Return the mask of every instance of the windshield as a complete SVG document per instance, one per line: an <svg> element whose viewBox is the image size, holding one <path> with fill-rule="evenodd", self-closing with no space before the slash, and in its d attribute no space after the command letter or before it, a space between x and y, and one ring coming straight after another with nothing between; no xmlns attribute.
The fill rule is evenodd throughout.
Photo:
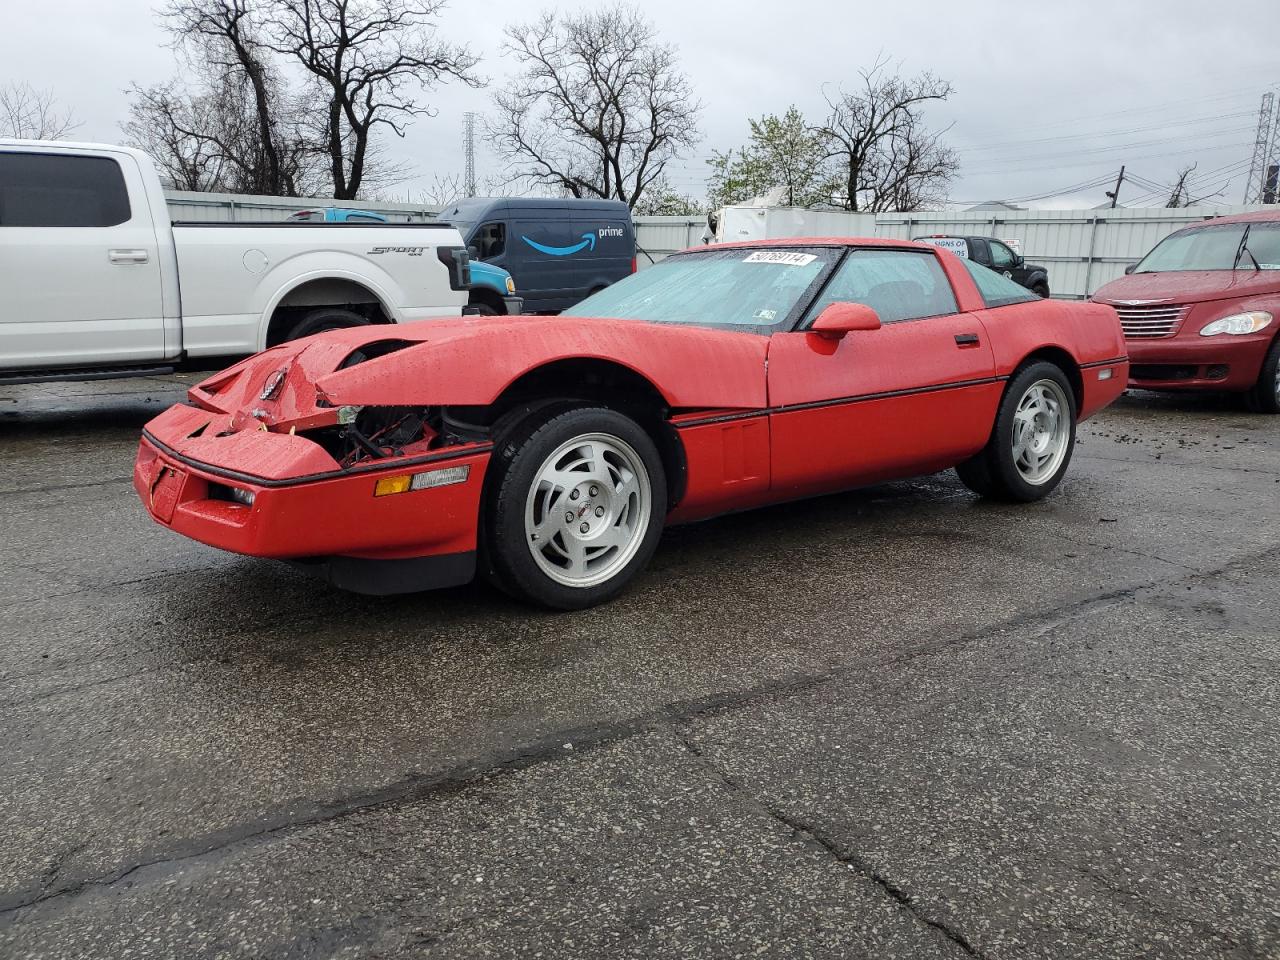
<svg viewBox="0 0 1280 960"><path fill-rule="evenodd" d="M619 281L562 313L569 316L615 318L732 329L767 334L790 327L794 318L843 251L834 247L790 247L773 249L757 248L710 249L666 258L650 268Z"/></svg>
<svg viewBox="0 0 1280 960"><path fill-rule="evenodd" d="M1256 261L1259 268L1266 270L1280 269L1280 223L1255 221L1251 223L1208 224L1180 231L1161 241L1135 268L1134 273L1186 271L1228 271L1234 268L1254 270ZM1240 251L1246 228L1249 228L1246 251Z"/></svg>

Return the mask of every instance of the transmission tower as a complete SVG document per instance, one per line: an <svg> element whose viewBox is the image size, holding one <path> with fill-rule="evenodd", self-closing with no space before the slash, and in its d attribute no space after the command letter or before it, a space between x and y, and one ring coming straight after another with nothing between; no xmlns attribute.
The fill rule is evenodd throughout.
<svg viewBox="0 0 1280 960"><path fill-rule="evenodd" d="M465 112L464 117L464 125L465 163L464 178L465 195L472 198L477 194L475 166L475 128L477 116L476 112Z"/></svg>
<svg viewBox="0 0 1280 960"><path fill-rule="evenodd" d="M1273 129L1280 130L1280 123L1275 123L1275 94L1270 91L1263 94L1260 108L1254 150L1249 170L1243 203L1261 203L1267 180L1267 168L1273 157Z"/></svg>

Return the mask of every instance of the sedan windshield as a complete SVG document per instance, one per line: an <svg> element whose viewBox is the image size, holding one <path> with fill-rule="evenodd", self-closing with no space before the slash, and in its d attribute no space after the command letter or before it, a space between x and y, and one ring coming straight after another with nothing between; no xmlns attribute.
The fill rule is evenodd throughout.
<svg viewBox="0 0 1280 960"><path fill-rule="evenodd" d="M1252 270L1280 270L1280 222L1255 222L1249 223L1208 224L1180 231L1164 239L1136 266L1134 273L1188 271L1228 271L1233 269ZM1247 241L1242 249L1246 228L1248 232Z"/></svg>
<svg viewBox="0 0 1280 960"><path fill-rule="evenodd" d="M843 250L835 247L736 248L714 249L672 256L641 272L629 276L563 312L567 316L614 318L743 330L765 334L788 328Z"/></svg>

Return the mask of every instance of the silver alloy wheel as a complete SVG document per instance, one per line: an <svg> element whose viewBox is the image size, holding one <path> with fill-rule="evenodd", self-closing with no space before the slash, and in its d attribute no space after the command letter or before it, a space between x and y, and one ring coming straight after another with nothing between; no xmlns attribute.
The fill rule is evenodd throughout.
<svg viewBox="0 0 1280 960"><path fill-rule="evenodd" d="M639 549L651 516L652 498L649 474L640 455L628 444L612 435L592 433L578 436L559 446L539 467L526 499L525 519L526 541L538 568L554 580L567 586L585 588L604 582L622 570Z"/></svg>
<svg viewBox="0 0 1280 960"><path fill-rule="evenodd" d="M1071 433L1071 404L1060 384L1050 379L1041 379L1030 385L1020 399L1014 416L1012 432L1012 456L1017 469L1024 480L1034 486L1042 485L1053 477L1067 454Z"/></svg>

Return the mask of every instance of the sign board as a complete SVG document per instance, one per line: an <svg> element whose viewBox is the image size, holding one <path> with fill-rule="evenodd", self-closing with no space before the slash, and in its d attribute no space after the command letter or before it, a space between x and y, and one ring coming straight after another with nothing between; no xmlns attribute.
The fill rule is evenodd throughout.
<svg viewBox="0 0 1280 960"><path fill-rule="evenodd" d="M963 259L969 259L968 244L965 239L957 237L919 237L919 241L944 249Z"/></svg>

